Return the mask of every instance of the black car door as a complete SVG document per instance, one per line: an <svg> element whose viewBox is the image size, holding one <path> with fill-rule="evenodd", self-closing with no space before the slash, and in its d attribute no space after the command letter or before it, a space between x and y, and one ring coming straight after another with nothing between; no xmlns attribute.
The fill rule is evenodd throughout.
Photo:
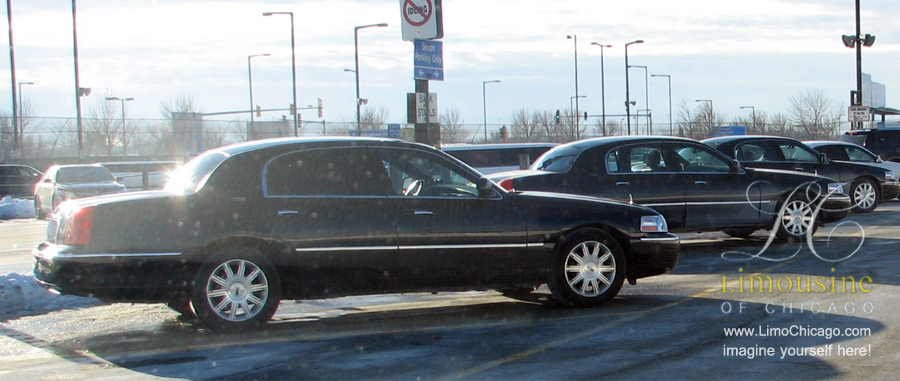
<svg viewBox="0 0 900 381"><path fill-rule="evenodd" d="M607 198L644 205L653 208L664 216L670 228L679 230L685 223L685 184L675 166L670 166L663 155L664 147L662 143L647 142L649 143L628 144L607 149L603 146L588 149L578 156L569 173L569 182L576 189L573 193Z"/></svg>
<svg viewBox="0 0 900 381"><path fill-rule="evenodd" d="M298 271L285 275L303 280L304 287L335 290L371 288L375 290L391 289L394 284L404 282L405 274L395 271L393 261L397 252L396 210L387 199L387 173L382 163L366 147L343 147L337 148L310 149L286 153L271 159L263 170L265 212L272 221L273 235L287 243L293 252L292 261Z"/></svg>
<svg viewBox="0 0 900 381"><path fill-rule="evenodd" d="M526 240L526 226L522 214L528 211L518 209L512 199L502 197L499 191L488 197L480 196L476 187L477 175L434 153L421 150L382 148L380 152L391 179L390 204L397 208L399 252L395 260L421 284L439 288L485 283L507 283L521 277L530 277L539 268L546 268L535 249L529 249Z"/></svg>

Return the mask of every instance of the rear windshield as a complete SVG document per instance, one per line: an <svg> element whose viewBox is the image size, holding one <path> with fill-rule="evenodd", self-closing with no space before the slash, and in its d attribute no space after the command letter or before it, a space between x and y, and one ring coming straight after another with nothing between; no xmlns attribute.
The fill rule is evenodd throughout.
<svg viewBox="0 0 900 381"><path fill-rule="evenodd" d="M175 171L166 186L164 190L178 194L192 194L197 192L203 185L213 171L229 156L225 153L216 151L209 151L196 157Z"/></svg>
<svg viewBox="0 0 900 381"><path fill-rule="evenodd" d="M582 149L573 147L563 147L561 148L556 148L549 151L542 156L532 165L531 169L543 170L562 173L570 170L575 160L582 151Z"/></svg>

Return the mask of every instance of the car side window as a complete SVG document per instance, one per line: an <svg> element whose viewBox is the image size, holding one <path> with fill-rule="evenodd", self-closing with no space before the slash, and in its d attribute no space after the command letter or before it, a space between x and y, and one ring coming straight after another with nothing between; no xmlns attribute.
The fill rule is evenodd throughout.
<svg viewBox="0 0 900 381"><path fill-rule="evenodd" d="M819 162L819 157L816 153L796 144L787 143L783 143L778 145L786 161L803 162Z"/></svg>
<svg viewBox="0 0 900 381"><path fill-rule="evenodd" d="M868 152L858 148L854 147L847 147L845 151L846 151L846 155L850 161L859 162L876 162L876 158Z"/></svg>
<svg viewBox="0 0 900 381"><path fill-rule="evenodd" d="M420 151L384 149L380 150L382 163L390 178L390 194L398 196L419 197L467 197L478 198L478 192L474 180L463 174L450 162L432 154Z"/></svg>
<svg viewBox="0 0 900 381"><path fill-rule="evenodd" d="M730 163L723 159L721 156L714 153L709 149L702 147L690 145L676 148L677 157L681 159L684 173L685 172L710 172L727 173L731 171Z"/></svg>
<svg viewBox="0 0 900 381"><path fill-rule="evenodd" d="M749 143L747 144L743 144L737 147L735 151L735 158L743 162L766 161L776 161L774 153L769 150L765 146Z"/></svg>
<svg viewBox="0 0 900 381"><path fill-rule="evenodd" d="M386 196L388 179L386 170L382 163L364 148L354 147L335 149L313 149L285 154L275 158L264 167L265 191L268 196L309 196L313 195L332 196Z"/></svg>

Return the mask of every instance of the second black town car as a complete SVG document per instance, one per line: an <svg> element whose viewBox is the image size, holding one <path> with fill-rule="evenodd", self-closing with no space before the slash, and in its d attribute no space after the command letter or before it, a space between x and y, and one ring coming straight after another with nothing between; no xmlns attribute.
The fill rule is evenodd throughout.
<svg viewBox="0 0 900 381"><path fill-rule="evenodd" d="M194 314L214 329L226 331L251 329L271 319L281 299L325 298L352 295L424 291L497 290L516 294L546 283L557 300L568 306L595 306L615 296L626 278L632 283L639 278L665 273L675 267L679 256L679 238L668 233L664 217L649 208L587 197L541 193L508 193L467 166L432 147L399 141L357 138L287 139L252 141L208 151L182 166L163 190L104 196L64 202L50 221L48 240L34 249L36 279L50 289L112 301L163 302L183 314Z"/></svg>
<svg viewBox="0 0 900 381"><path fill-rule="evenodd" d="M746 237L760 229L771 229L781 240L800 240L810 230L823 223L842 219L848 215L850 199L842 193L840 184L827 178L794 172L745 168L723 154L694 140L672 137L622 136L582 140L555 147L539 158L529 170L500 173L490 176L505 188L512 190L539 190L605 197L649 206L664 215L672 231L722 231L735 237Z"/></svg>

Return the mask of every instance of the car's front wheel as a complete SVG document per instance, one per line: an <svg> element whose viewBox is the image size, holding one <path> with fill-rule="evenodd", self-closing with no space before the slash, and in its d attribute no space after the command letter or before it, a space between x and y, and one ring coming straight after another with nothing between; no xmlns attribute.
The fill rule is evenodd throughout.
<svg viewBox="0 0 900 381"><path fill-rule="evenodd" d="M281 289L279 277L275 268L265 256L257 250L245 247L234 246L223 249L212 255L200 268L195 276L191 302L194 311L200 320L214 330L224 332L239 332L254 329L263 325L275 314L281 297Z"/></svg>
<svg viewBox="0 0 900 381"><path fill-rule="evenodd" d="M597 306L613 298L621 289L625 276L625 259L623 251L617 241L607 233L596 229L584 229L569 236L560 244L553 262L548 287L555 298L561 303L567 306Z"/></svg>
<svg viewBox="0 0 900 381"><path fill-rule="evenodd" d="M807 233L811 228L814 233L817 227L816 222L813 217L814 215L813 207L810 203L803 200L802 197L795 197L787 201L787 202L780 210L778 227L776 233L776 238L782 241L797 242L804 240Z"/></svg>
<svg viewBox="0 0 900 381"><path fill-rule="evenodd" d="M880 201L878 192L875 184L870 180L863 179L855 181L852 186L851 195L853 206L853 211L860 213L868 213L874 211Z"/></svg>

